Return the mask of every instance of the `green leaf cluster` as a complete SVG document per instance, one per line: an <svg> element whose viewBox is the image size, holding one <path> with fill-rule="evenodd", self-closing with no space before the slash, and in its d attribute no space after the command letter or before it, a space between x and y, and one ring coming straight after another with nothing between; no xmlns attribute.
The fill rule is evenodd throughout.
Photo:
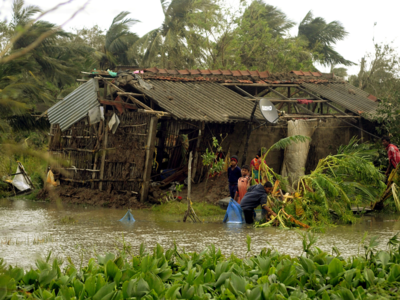
<svg viewBox="0 0 400 300"><path fill-rule="evenodd" d="M150 254L141 244L140 254L129 256L123 251L117 256L110 253L90 259L86 266L79 269L70 261L63 271L56 259L51 265L48 260L36 260L36 267L29 270L11 266L7 268L0 261L0 299L43 299L47 300L100 299L231 299L246 299L250 300L267 299L392 299L400 293L400 248L397 236L390 240L387 251L376 250L377 242L374 238L364 246L366 255L359 255L344 260L338 253L331 255L312 245L317 241L305 233L303 243L305 255L297 257L291 257L270 249L264 249L259 254L242 259L233 255L226 257L212 245L200 253L187 253L176 246L166 251L158 244Z"/></svg>

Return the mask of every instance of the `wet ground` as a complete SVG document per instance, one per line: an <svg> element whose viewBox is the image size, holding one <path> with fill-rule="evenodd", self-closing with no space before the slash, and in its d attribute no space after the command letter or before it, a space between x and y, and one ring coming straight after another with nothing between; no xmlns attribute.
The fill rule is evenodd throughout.
<svg viewBox="0 0 400 300"><path fill-rule="evenodd" d="M223 216L217 216L206 219L204 224L181 223L181 216L163 215L146 210L132 212L137 221L132 225L126 225L118 221L124 216L126 210L93 207L69 206L64 204L44 203L19 200L2 199L0 203L0 257L5 259L6 263L21 266L26 268L33 265L35 258L46 256L52 250L52 257L56 256L64 260L69 256L75 262L86 261L96 253L115 252L117 247L121 247L122 238L132 246L132 250L137 252L142 242L150 249L158 243L165 248L171 247L174 241L182 248L188 251L201 251L211 244L215 244L225 255L233 252L238 256L244 256L246 252L246 236L251 235L253 252L257 252L266 247L272 247L283 253L298 255L302 252L301 238L292 230L283 230L275 228L265 228L255 229L251 226L239 224L231 225L222 223ZM365 216L359 224L342 226L327 229L325 233L318 234L319 239L316 245L321 249L330 251L334 245L340 250L343 256L350 256L358 253L360 242L364 233L368 232L368 237L377 236L381 242L380 247L385 249L388 239L400 231L400 219L399 215L381 216Z"/></svg>

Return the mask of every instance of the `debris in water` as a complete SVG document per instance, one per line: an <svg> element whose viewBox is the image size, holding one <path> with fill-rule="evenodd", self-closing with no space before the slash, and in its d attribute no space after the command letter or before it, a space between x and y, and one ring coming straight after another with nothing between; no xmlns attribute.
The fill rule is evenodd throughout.
<svg viewBox="0 0 400 300"><path fill-rule="evenodd" d="M135 220L130 210L130 208L125 215L124 216L124 217L119 220L120 222L129 223L134 223L135 221Z"/></svg>

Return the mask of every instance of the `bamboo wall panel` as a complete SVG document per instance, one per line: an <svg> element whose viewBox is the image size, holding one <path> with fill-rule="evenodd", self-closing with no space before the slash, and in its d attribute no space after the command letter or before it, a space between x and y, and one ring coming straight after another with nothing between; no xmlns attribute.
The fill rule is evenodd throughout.
<svg viewBox="0 0 400 300"><path fill-rule="evenodd" d="M105 130L105 126L112 117L112 113L106 114L106 122L102 122L89 126L87 119L82 120L74 124L64 132L60 132L59 125L52 126L51 137L49 145L49 151L53 157L64 163L64 171L60 174L61 170L56 171L61 180L61 184L68 184L77 187L82 187L99 189L100 159L102 152ZM115 134L109 131L105 161L103 184L103 190L110 192L115 190L122 191L132 191L139 192L144 168L145 154L145 147L147 140L147 133L151 115L145 113L131 112L127 112L118 116L121 122Z"/></svg>

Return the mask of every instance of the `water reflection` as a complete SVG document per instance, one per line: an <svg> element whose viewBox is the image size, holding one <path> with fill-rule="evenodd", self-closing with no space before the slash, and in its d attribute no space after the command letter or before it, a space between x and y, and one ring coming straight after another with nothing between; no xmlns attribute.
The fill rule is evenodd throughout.
<svg viewBox="0 0 400 300"><path fill-rule="evenodd" d="M181 223L182 217L176 216L156 214L148 211L131 211L136 221L133 225L125 224L118 221L127 211L116 209L88 208L58 204L41 203L19 200L2 200L0 202L0 255L10 264L16 264L25 268L33 265L35 258L46 255L50 251L56 256L65 260L69 255L73 261L78 262L82 253L85 261L91 257L94 251L101 253L112 251L121 246L122 237L137 252L141 243L145 243L148 248L153 248L158 242L165 248L172 247L174 240L178 246L188 251L201 251L213 243L225 254L233 253L239 256L244 256L247 250L246 236L250 235L252 239L252 251L257 252L266 247L273 247L283 253L294 255L301 255L302 243L300 238L293 230L282 230L275 228L267 228L255 229L248 225L236 224L224 224L214 221L202 224ZM380 247L384 248L388 239L400 230L399 216L380 216L373 217L364 217L362 223L351 226L339 226L326 230L325 234L320 234L317 246L324 250L330 251L335 245L345 257L357 253L359 249L359 243L365 231L369 231L369 236L378 236L381 243ZM71 217L76 223L61 222ZM219 220L214 216L211 220Z"/></svg>

